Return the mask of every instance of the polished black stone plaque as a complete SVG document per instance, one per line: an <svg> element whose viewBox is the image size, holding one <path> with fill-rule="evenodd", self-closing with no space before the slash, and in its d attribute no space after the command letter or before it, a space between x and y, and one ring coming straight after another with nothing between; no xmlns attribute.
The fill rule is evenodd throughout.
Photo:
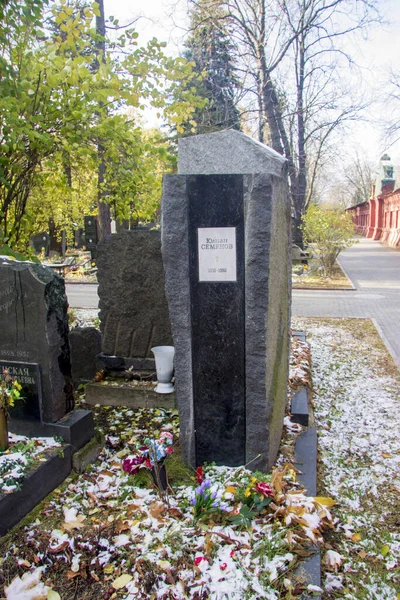
<svg viewBox="0 0 400 600"><path fill-rule="evenodd" d="M40 374L40 369L38 364L32 363L28 363L0 360L0 372L3 373L4 369L7 369L11 377L18 382L22 386L21 397L9 410L9 417L17 419L41 420L42 404L42 396Z"/></svg>
<svg viewBox="0 0 400 600"><path fill-rule="evenodd" d="M243 175L194 175L187 177L187 188L189 211L189 253L192 335L193 392L196 439L196 464L200 465L206 461L231 466L245 464L245 379L244 268L244 220ZM236 281L199 281L198 252L198 228L234 227L236 231Z"/></svg>

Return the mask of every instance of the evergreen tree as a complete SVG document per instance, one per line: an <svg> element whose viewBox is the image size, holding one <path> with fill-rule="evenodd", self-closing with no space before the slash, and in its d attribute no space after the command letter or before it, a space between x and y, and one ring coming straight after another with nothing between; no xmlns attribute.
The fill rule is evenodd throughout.
<svg viewBox="0 0 400 600"><path fill-rule="evenodd" d="M199 0L192 9L190 35L185 45L184 58L196 64L194 70L201 75L201 80L196 83L196 93L207 101L203 108L197 108L191 119L196 122L196 133L208 133L224 129L240 129L240 114L236 104L236 98L239 87L233 62L233 45L230 41L228 27L224 25L221 0ZM185 126L185 134L193 133L191 123Z"/></svg>

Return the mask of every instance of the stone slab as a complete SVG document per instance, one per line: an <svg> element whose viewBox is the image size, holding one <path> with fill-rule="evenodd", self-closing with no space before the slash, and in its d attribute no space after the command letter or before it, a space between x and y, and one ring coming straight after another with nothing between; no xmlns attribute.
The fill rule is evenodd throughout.
<svg viewBox="0 0 400 600"><path fill-rule="evenodd" d="M245 174L268 173L283 177L285 170L286 161L280 154L240 132L232 130L225 131L180 138L178 144L178 174Z"/></svg>
<svg viewBox="0 0 400 600"><path fill-rule="evenodd" d="M189 176L187 183L189 215L189 264L191 296L192 348L194 414L196 434L196 458L197 464L214 462L218 465L237 466L245 463L245 341L244 280L244 203L243 178L239 175L222 175L208 176ZM218 266L223 263L223 249L216 250L219 260L208 259L207 254L213 247L231 245L236 259L234 273L235 281L212 280L204 281L199 276L199 259L201 255L198 246L198 231L205 224L209 237L204 237L204 253L210 269L217 278L225 276L218 273ZM216 241L228 239L217 235L227 236L226 228L235 230L235 243L229 244Z"/></svg>
<svg viewBox="0 0 400 600"><path fill-rule="evenodd" d="M59 453L51 453L48 460L28 475L28 477L24 480L22 489L12 494L0 496L0 536L4 535L24 517L53 490L64 481L71 471L71 446L67 445L62 450L62 455Z"/></svg>
<svg viewBox="0 0 400 600"><path fill-rule="evenodd" d="M304 560L301 564L295 571L295 579L305 584L303 585L314 585L320 587L321 585L321 562L320 547L319 546L311 546L306 550L315 552L311 556ZM301 596L301 600L319 600L322 596L313 594L312 595L307 592L303 592Z"/></svg>
<svg viewBox="0 0 400 600"><path fill-rule="evenodd" d="M304 332L296 331L292 331L292 337L298 339L303 342L306 342L306 335Z"/></svg>
<svg viewBox="0 0 400 600"><path fill-rule="evenodd" d="M301 388L293 395L291 402L291 418L292 422L297 423L308 428L309 420L308 393L306 388Z"/></svg>
<svg viewBox="0 0 400 600"><path fill-rule="evenodd" d="M72 455L72 466L75 472L82 473L86 470L87 466L96 462L100 453L104 446L104 437L98 432L96 432L95 436L84 446Z"/></svg>
<svg viewBox="0 0 400 600"><path fill-rule="evenodd" d="M94 424L92 410L74 409L62 419L55 423L42 423L35 421L9 419L9 430L15 434L24 435L28 437L61 437L64 441L72 446L73 451L77 450L87 443L94 436Z"/></svg>
<svg viewBox="0 0 400 600"><path fill-rule="evenodd" d="M303 433L298 436L296 440L294 465L302 472L298 474L298 479L300 483L307 491L307 495L312 496L316 496L317 492L317 432L316 428L310 427Z"/></svg>
<svg viewBox="0 0 400 600"><path fill-rule="evenodd" d="M101 332L93 327L89 327L81 328L77 327L70 330L69 337L71 352L71 362L72 378L76 389L80 383L83 383L92 380L99 369L100 371L100 364L97 357L101 350Z"/></svg>
<svg viewBox="0 0 400 600"><path fill-rule="evenodd" d="M176 396L175 392L168 394L159 394L151 390L135 389L128 384L121 383L117 386L105 385L93 382L86 385L86 403L93 405L99 404L105 406L125 406L131 408L176 408Z"/></svg>
<svg viewBox="0 0 400 600"><path fill-rule="evenodd" d="M290 298L291 292L290 251L290 205L285 182L272 174L242 175L244 211L245 321L246 441L245 462L251 462L253 469L268 470L274 462L280 443L285 406L288 368ZM164 178L162 213L162 246L166 280L166 288L175 345L175 377L181 425L181 439L184 459L196 467L196 433L194 392L195 366L193 351L192 328L193 291L190 282L194 271L189 258L191 250L189 235L188 184L190 176L170 175ZM218 319L214 324L217 337L219 325ZM208 227L206 220L201 226Z"/></svg>
<svg viewBox="0 0 400 600"><path fill-rule="evenodd" d="M172 345L171 329L164 287L164 274L161 253L161 234L158 230L138 229L134 230L125 230L107 237L97 245L98 286L100 327L103 335L102 342L102 354L118 357L142 359L152 359L151 347L163 345Z"/></svg>
<svg viewBox="0 0 400 600"><path fill-rule="evenodd" d="M180 441L184 462L196 467L194 410L193 403L193 388L192 384L193 374L191 333L191 298L190 287L188 231L189 227L186 188L186 178L178 176L169 176L163 178L163 193L161 218L162 242L162 252L166 276L165 281L165 288L167 296L175 349L175 386L180 419Z"/></svg>

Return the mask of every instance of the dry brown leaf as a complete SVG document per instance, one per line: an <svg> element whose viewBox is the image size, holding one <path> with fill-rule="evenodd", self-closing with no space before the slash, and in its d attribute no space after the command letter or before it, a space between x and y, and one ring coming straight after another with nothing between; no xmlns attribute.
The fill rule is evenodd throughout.
<svg viewBox="0 0 400 600"><path fill-rule="evenodd" d="M84 527L83 522L86 518L84 515L77 515L76 519L72 521L66 522L63 525L63 529L67 531L71 531L74 529L78 529Z"/></svg>
<svg viewBox="0 0 400 600"><path fill-rule="evenodd" d="M23 559L18 561L18 566L24 567L26 568L30 568L32 566L30 562L25 559Z"/></svg>
<svg viewBox="0 0 400 600"><path fill-rule="evenodd" d="M153 518L160 519L161 515L165 513L166 512L166 508L164 504L160 502L152 502L154 503L150 504L149 509L150 514Z"/></svg>
<svg viewBox="0 0 400 600"><path fill-rule="evenodd" d="M208 558L211 555L212 551L212 550L215 545L211 538L210 534L207 534L205 540L205 553Z"/></svg>
<svg viewBox="0 0 400 600"><path fill-rule="evenodd" d="M168 511L167 511L170 516L177 518L183 518L184 516L182 512L179 509L175 508L169 508Z"/></svg>
<svg viewBox="0 0 400 600"><path fill-rule="evenodd" d="M68 541L65 541L55 547L49 547L46 551L50 554L57 554L61 552L70 545Z"/></svg>
<svg viewBox="0 0 400 600"><path fill-rule="evenodd" d="M94 505L98 503L98 499L96 495L92 492L88 491L87 494L88 497L90 501L91 505Z"/></svg>
<svg viewBox="0 0 400 600"><path fill-rule="evenodd" d="M363 550L358 553L358 554L360 558L364 560L366 558L367 554L364 550Z"/></svg>
<svg viewBox="0 0 400 600"><path fill-rule="evenodd" d="M69 570L66 575L67 579L70 580L74 579L75 577L79 576L79 574L81 573L77 572L76 573L70 570Z"/></svg>

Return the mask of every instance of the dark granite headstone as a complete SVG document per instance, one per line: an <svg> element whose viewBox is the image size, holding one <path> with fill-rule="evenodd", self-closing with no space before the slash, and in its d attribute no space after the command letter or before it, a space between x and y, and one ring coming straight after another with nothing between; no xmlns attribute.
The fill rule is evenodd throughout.
<svg viewBox="0 0 400 600"><path fill-rule="evenodd" d="M3 373L5 369L11 377L17 380L22 387L21 396L9 410L10 418L29 419L40 420L42 412L42 398L40 374L40 369L38 364L9 361L0 360L0 373Z"/></svg>
<svg viewBox="0 0 400 600"><path fill-rule="evenodd" d="M28 262L11 261L4 257L0 257L0 363L6 365L10 362L37 364L40 375L36 383L41 382L42 398L40 411L40 399L30 393L34 388L25 387L25 382L21 381L23 395L27 397L25 407L18 407L18 417L33 418L46 422L56 422L73 408L74 404L71 374L68 334L67 305L64 282L60 277L44 266ZM33 372L26 378L34 378L33 371L38 372L34 366L25 367ZM32 397L33 407L28 403ZM22 373L21 378L26 376Z"/></svg>
<svg viewBox="0 0 400 600"><path fill-rule="evenodd" d="M286 398L288 367L291 277L290 268L290 209L285 160L274 151L235 130L184 138L180 141L178 161L180 175L169 175L164 178L162 208L162 248L166 279L166 288L175 348L175 378L181 430L180 439L185 460L195 467L205 461L228 465L250 464L250 468L268 470L274 462L280 442Z"/></svg>
<svg viewBox="0 0 400 600"><path fill-rule="evenodd" d="M35 253L40 254L44 250L45 255L47 256L49 251L50 245L50 236L46 232L43 232L32 235L30 239L30 245L33 249Z"/></svg>
<svg viewBox="0 0 400 600"><path fill-rule="evenodd" d="M97 222L97 217L93 216L84 216L84 229L85 245L87 250L91 252L92 258L96 258L97 254L98 235Z"/></svg>
<svg viewBox="0 0 400 600"><path fill-rule="evenodd" d="M172 345L172 338L167 304L164 287L164 274L161 253L161 236L159 231L149 231L145 229L123 231L109 236L98 244L97 273L99 285L98 290L103 354L124 358L120 365L148 368L154 368L154 360L151 351L152 346Z"/></svg>
<svg viewBox="0 0 400 600"><path fill-rule="evenodd" d="M89 381L93 379L99 367L97 357L101 351L101 332L97 329L93 327L84 327L82 328L76 327L70 330L69 336L71 351L71 356L72 376L75 388L81 383Z"/></svg>

